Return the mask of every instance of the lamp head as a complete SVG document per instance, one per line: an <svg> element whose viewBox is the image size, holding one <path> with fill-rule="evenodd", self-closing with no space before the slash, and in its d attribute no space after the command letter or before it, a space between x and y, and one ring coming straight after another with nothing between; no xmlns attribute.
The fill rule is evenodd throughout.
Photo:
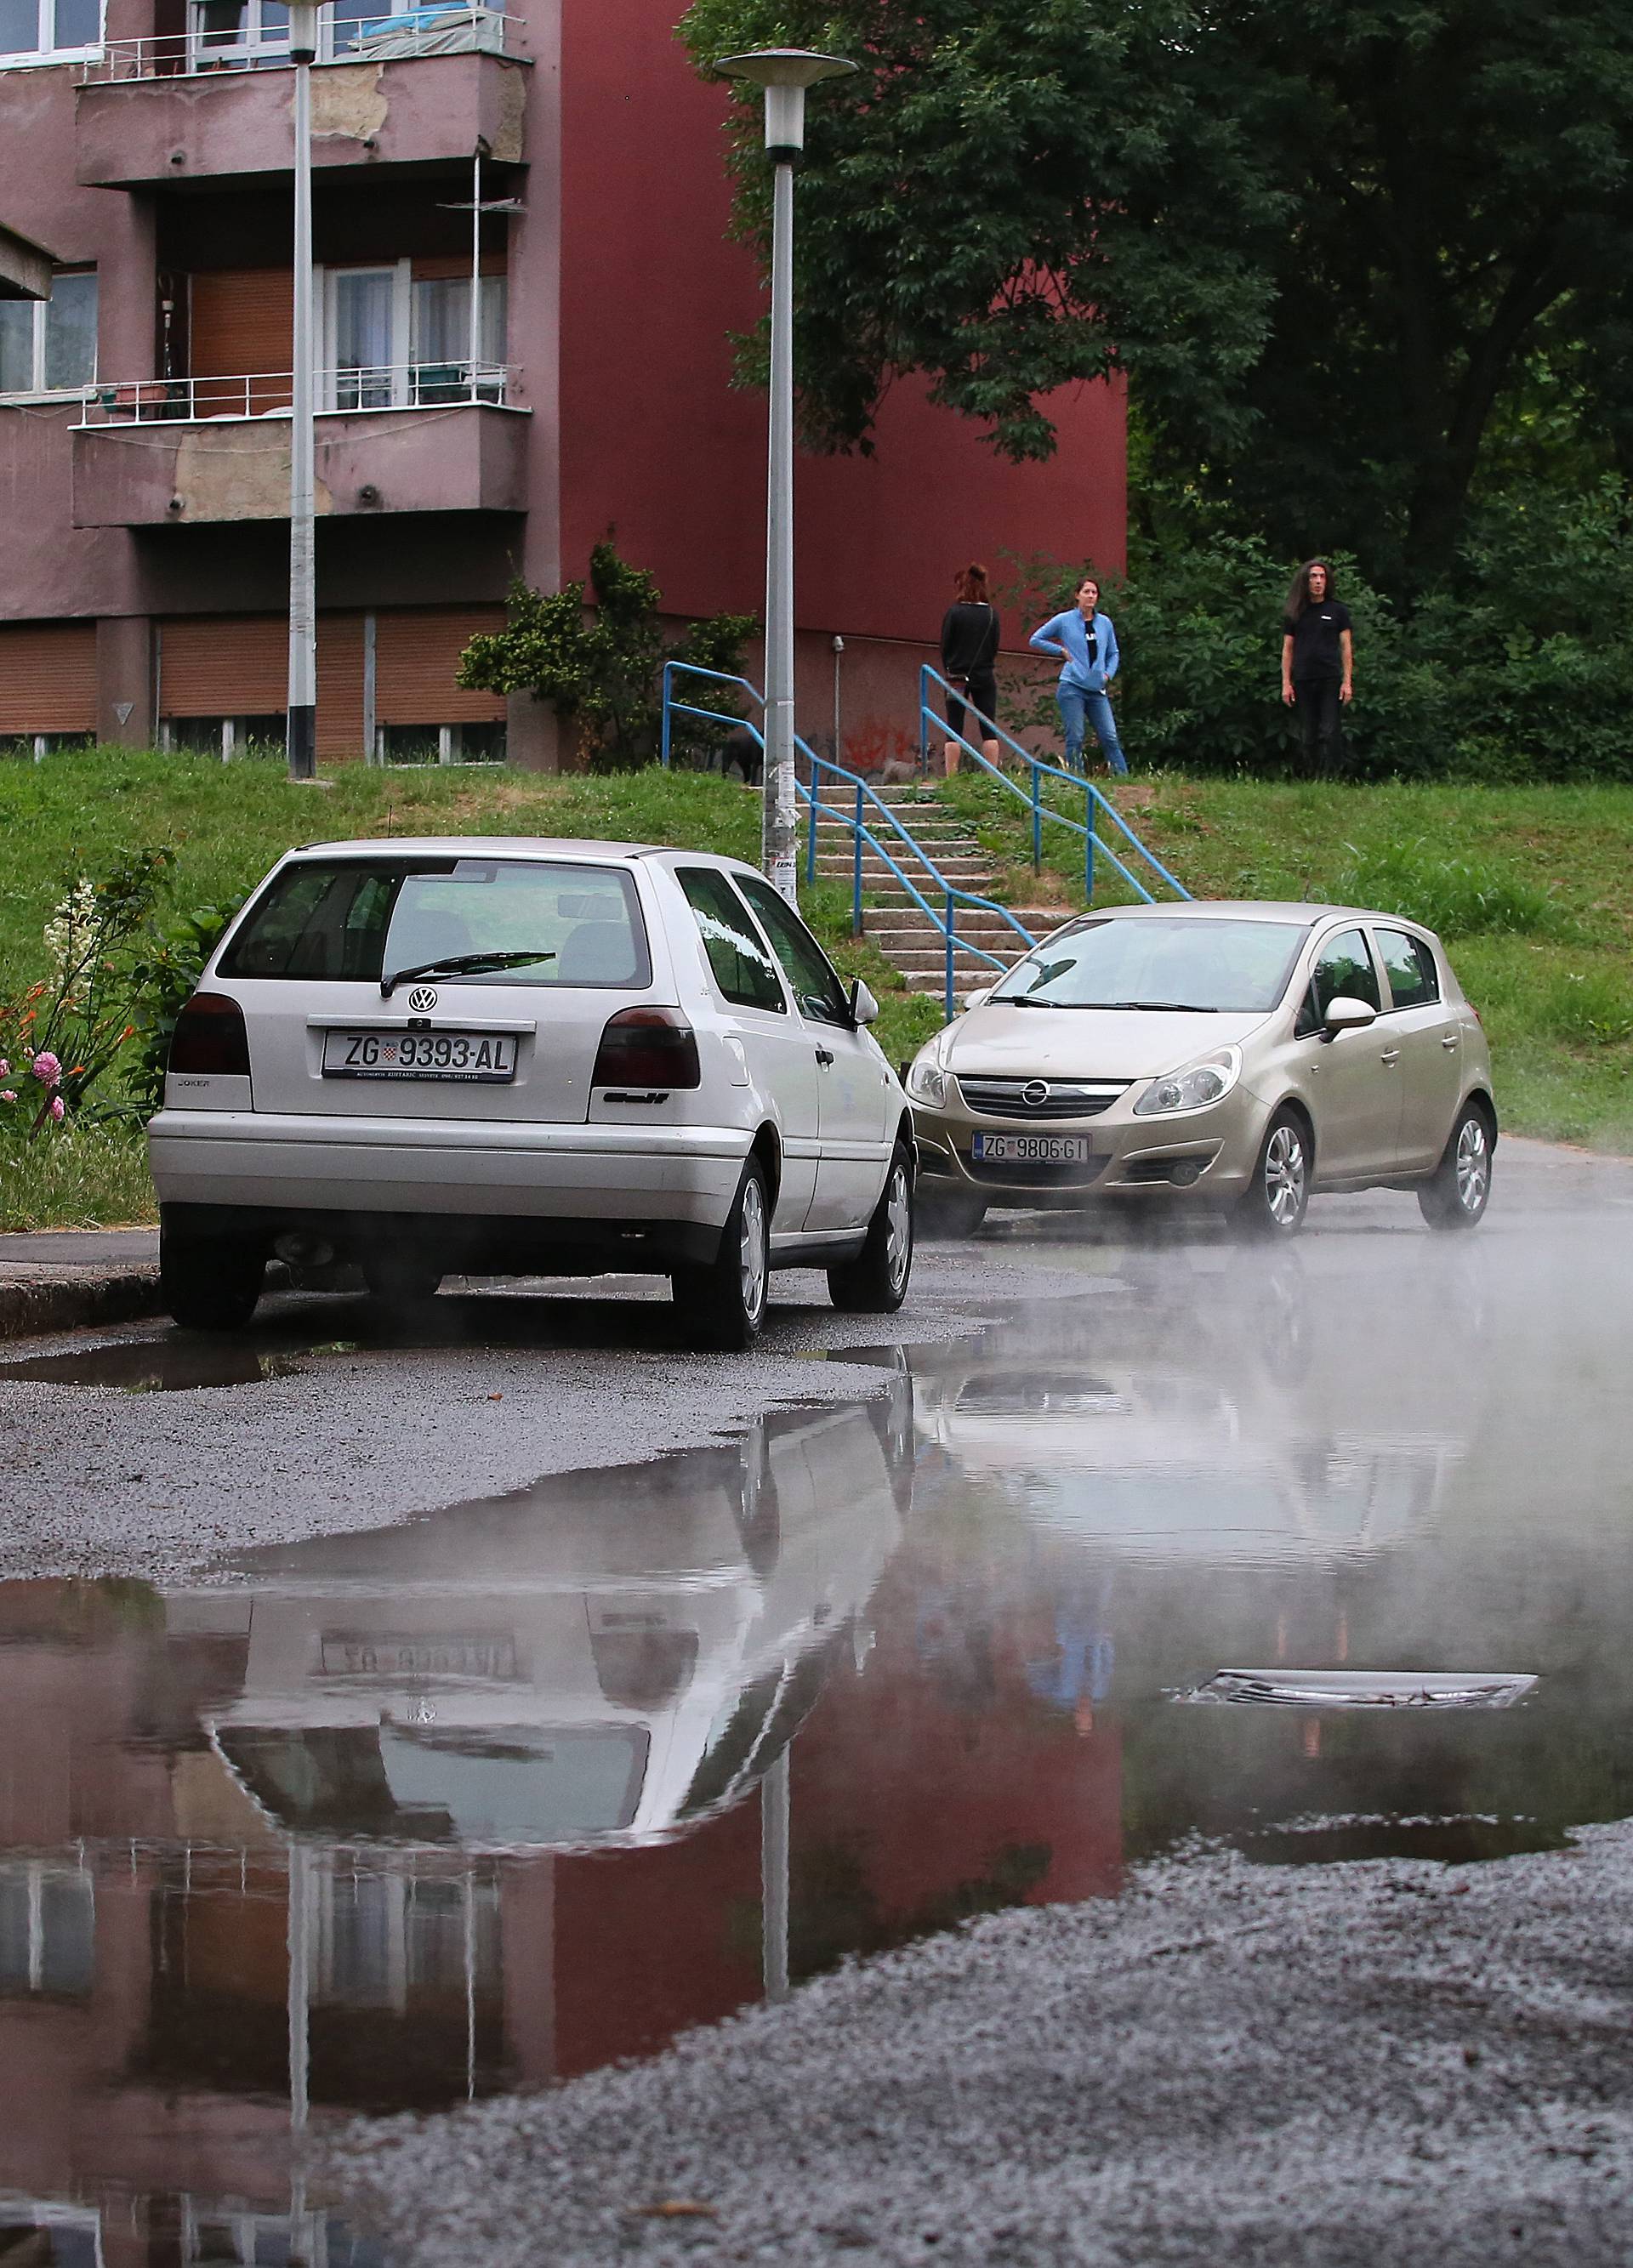
<svg viewBox="0 0 1633 2268"><path fill-rule="evenodd" d="M765 94L765 147L780 157L791 157L803 148L804 99L806 89L822 80L854 74L858 66L844 58L799 49L765 49L720 58L713 68L721 74L761 85Z"/></svg>
<svg viewBox="0 0 1633 2268"><path fill-rule="evenodd" d="M310 63L316 55L320 7L317 0L290 0L289 9L290 49L292 62Z"/></svg>

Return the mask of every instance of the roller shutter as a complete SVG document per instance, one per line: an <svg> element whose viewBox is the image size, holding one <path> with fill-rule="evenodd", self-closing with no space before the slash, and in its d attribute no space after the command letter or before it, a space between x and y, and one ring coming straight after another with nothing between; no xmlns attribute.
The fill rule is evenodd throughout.
<svg viewBox="0 0 1633 2268"><path fill-rule="evenodd" d="M381 612L377 618L376 712L380 724L433 725L502 721L506 713L503 697L460 688L454 681L461 657L472 637L504 627L504 608L492 605L452 608Z"/></svg>
<svg viewBox="0 0 1633 2268"><path fill-rule="evenodd" d="M93 621L0 626L0 733L92 732L96 725L96 627Z"/></svg>
<svg viewBox="0 0 1633 2268"><path fill-rule="evenodd" d="M189 362L195 379L258 378L260 381L248 391L248 408L255 415L288 406L292 395L286 374L292 365L292 270L255 269L194 274L189 282ZM244 414L245 389L203 385L196 387L199 414Z"/></svg>
<svg viewBox="0 0 1633 2268"><path fill-rule="evenodd" d="M318 756L327 761L360 759L365 754L363 692L365 635L363 614L320 615L317 628L317 689L316 741Z"/></svg>
<svg viewBox="0 0 1633 2268"><path fill-rule="evenodd" d="M159 713L161 718L265 716L284 711L287 701L288 625L284 615L197 616L166 619L159 624Z"/></svg>

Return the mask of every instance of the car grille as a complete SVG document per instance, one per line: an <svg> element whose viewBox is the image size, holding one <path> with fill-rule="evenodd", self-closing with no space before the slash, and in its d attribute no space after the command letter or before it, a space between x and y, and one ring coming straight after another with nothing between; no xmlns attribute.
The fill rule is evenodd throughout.
<svg viewBox="0 0 1633 2268"><path fill-rule="evenodd" d="M959 1076L958 1086L967 1108L976 1115L1036 1123L1060 1119L1083 1119L1102 1114L1128 1089L1126 1082L1094 1082ZM1042 1095L1029 1100L1041 1087Z"/></svg>
<svg viewBox="0 0 1633 2268"><path fill-rule="evenodd" d="M1024 1162L994 1163L970 1158L966 1162L970 1181L982 1187L1042 1190L1087 1187L1098 1178L1111 1160L1103 1154L1075 1164L1048 1164Z"/></svg>

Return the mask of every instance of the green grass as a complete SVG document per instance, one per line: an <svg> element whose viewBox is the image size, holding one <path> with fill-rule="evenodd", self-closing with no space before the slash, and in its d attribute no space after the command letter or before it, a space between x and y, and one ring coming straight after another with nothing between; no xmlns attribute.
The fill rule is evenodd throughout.
<svg viewBox="0 0 1633 2268"><path fill-rule="evenodd" d="M1633 789L1618 786L1511 788L1461 784L1365 785L1202 779L1159 773L1116 790L1118 807L1194 895L1371 903L1422 920L1440 932L1491 1040L1500 1109L1508 1130L1633 1154ZM1030 866L1030 815L1022 802L984 778L959 778L950 792L1018 888L1038 891ZM1083 905L1081 839L1046 822L1044 887L1073 908ZM1108 872L1096 902L1118 902L1131 895Z"/></svg>
<svg viewBox="0 0 1633 2268"><path fill-rule="evenodd" d="M154 1218L154 1200L141 1136L129 1125L92 1125L77 1127L0 1152L0 1231L83 1228L145 1222Z"/></svg>

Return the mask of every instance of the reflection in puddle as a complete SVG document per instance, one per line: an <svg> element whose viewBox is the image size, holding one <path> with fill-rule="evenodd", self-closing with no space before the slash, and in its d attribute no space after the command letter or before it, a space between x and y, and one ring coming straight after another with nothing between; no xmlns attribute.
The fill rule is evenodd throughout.
<svg viewBox="0 0 1633 2268"><path fill-rule="evenodd" d="M301 1374L306 1366L295 1352L266 1350L240 1338L180 1337L123 1339L92 1348L0 1363L0 1383L15 1380L71 1385L112 1387L129 1393L169 1392L231 1386ZM322 1351L307 1347L301 1353Z"/></svg>
<svg viewBox="0 0 1633 2268"><path fill-rule="evenodd" d="M229 1586L0 1585L0 1701L14 1732L0 1802L0 2250L22 2229L45 2261L377 2260L367 2241L291 2187L308 2128L341 2114L435 2107L577 2075L863 1953L1010 1904L1116 1895L1130 1861L1201 1835L1275 1865L1398 1854L1462 1861L1557 1845L1574 1822L1633 1811L1620 1367L1633 1304L1622 1256L1557 1304L1511 1299L1488 1256L1454 1267L1425 1239L1416 1307L1393 1282L1238 1260L1229 1276L1148 1255L1117 1293L1053 1304L973 1342L879 1355L894 1374L876 1403L771 1418L735 1445L565 1479L394 1528L246 1556ZM1357 1683L1430 1661L1452 1680L1522 1660L1539 1681L1520 1708L1331 1707L1309 1676ZM1170 1697L1242 1661L1281 1705L1176 1709ZM1548 1348L1548 1429L1527 1385Z"/></svg>

